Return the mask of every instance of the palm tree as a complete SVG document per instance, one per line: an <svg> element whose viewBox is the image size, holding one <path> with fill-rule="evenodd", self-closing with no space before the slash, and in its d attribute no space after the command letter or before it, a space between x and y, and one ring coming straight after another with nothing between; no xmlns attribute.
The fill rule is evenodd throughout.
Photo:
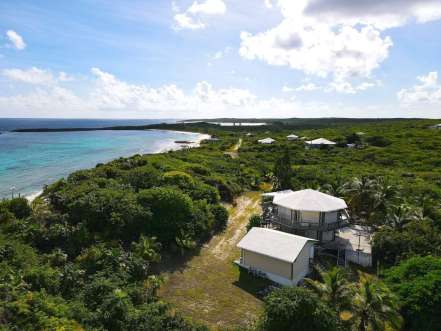
<svg viewBox="0 0 441 331"><path fill-rule="evenodd" d="M340 177L338 177L335 182L325 184L321 187L319 187L319 191L323 191L323 192L339 198L344 198L346 193L346 185Z"/></svg>
<svg viewBox="0 0 441 331"><path fill-rule="evenodd" d="M360 217L368 221L369 221L371 216L375 209L375 196L377 187L377 183L375 179L372 179L366 176L359 178L354 178L349 182L345 186L346 191L349 196L349 203L352 211Z"/></svg>
<svg viewBox="0 0 441 331"><path fill-rule="evenodd" d="M150 262L159 262L161 257L159 253L161 248L161 244L157 241L156 237L147 237L142 235L137 243L133 243L133 250L140 256L144 259Z"/></svg>
<svg viewBox="0 0 441 331"><path fill-rule="evenodd" d="M420 220L424 219L420 209L410 205L406 203L404 203L397 205L393 205L388 208L386 218L386 225L387 225L394 229L401 229L406 226L409 222L416 220Z"/></svg>
<svg viewBox="0 0 441 331"><path fill-rule="evenodd" d="M364 274L360 274L360 280L355 294L352 301L352 316L351 320L356 331L365 331L369 330L373 331L396 330L400 330L402 323L402 318L400 314L397 299L383 283L378 280L373 276Z"/></svg>
<svg viewBox="0 0 441 331"><path fill-rule="evenodd" d="M305 279L307 286L312 290L324 301L338 312L340 312L348 307L353 292L353 288L347 279L347 275L344 269L338 267L334 267L327 272L319 270L321 281L317 281L310 279Z"/></svg>
<svg viewBox="0 0 441 331"><path fill-rule="evenodd" d="M398 196L399 188L395 185L391 184L388 180L383 177L379 177L376 181L374 193L374 197L375 209L378 209L382 211L386 211L388 205L395 202L399 199L399 194Z"/></svg>

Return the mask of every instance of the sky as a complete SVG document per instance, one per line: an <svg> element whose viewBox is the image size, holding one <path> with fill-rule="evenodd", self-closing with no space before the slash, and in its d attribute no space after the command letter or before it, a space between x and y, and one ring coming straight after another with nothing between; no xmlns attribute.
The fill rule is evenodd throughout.
<svg viewBox="0 0 441 331"><path fill-rule="evenodd" d="M414 117L441 118L441 0L124 0L85 0L67 1L45 0L0 0L0 117L93 118L168 118L261 117Z"/></svg>

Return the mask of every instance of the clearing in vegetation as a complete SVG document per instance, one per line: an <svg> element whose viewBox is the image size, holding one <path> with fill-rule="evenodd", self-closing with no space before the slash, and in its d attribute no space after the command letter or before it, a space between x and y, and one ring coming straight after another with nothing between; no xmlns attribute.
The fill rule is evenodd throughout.
<svg viewBox="0 0 441 331"><path fill-rule="evenodd" d="M182 270L164 274L166 280L159 292L160 297L172 304L186 317L198 322L203 322L214 328L243 325L257 318L262 309L262 302L255 294L267 285L267 281L253 278L233 264L233 261L239 257L239 250L235 247L246 232L246 225L250 216L260 212L260 192L251 192L243 195L236 200L236 206L229 206L230 217L228 225L225 231L213 237L201 250L198 255L190 259Z"/></svg>

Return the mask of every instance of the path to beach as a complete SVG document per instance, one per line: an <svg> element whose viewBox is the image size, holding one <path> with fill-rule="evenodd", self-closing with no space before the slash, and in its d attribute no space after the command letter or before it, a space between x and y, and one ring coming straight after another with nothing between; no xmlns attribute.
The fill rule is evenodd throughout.
<svg viewBox="0 0 441 331"><path fill-rule="evenodd" d="M265 281L253 279L246 273L240 271L232 262L240 256L236 245L246 232L245 228L250 216L260 212L260 194L256 192L249 192L236 199L236 206L228 206L230 217L227 229L223 232L213 237L201 250L198 255L191 258L183 269L165 274L166 280L159 293L164 300L172 304L186 317L197 321L206 323L214 328L225 327L237 325L245 325L257 318L262 308L262 302L254 294L266 285Z"/></svg>
<svg viewBox="0 0 441 331"><path fill-rule="evenodd" d="M239 150L242 144L242 138L239 138L238 142L229 149L225 154L229 155L234 159L239 157Z"/></svg>

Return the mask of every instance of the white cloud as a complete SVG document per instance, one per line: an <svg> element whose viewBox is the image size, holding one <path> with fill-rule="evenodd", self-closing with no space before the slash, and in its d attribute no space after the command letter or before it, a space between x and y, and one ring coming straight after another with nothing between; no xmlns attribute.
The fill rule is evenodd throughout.
<svg viewBox="0 0 441 331"><path fill-rule="evenodd" d="M28 84L37 85L52 85L58 82L64 82L73 81L74 77L69 75L62 71L55 76L51 71L42 69L35 67L25 70L16 68L4 69L2 72L3 75L11 80Z"/></svg>
<svg viewBox="0 0 441 331"><path fill-rule="evenodd" d="M187 11L192 14L195 15L200 15L198 14L207 15L222 15L226 13L226 6L223 0L207 0L200 2L196 1L189 7Z"/></svg>
<svg viewBox="0 0 441 331"><path fill-rule="evenodd" d="M54 83L55 79L50 71L45 70L34 67L30 68L32 69L25 70L13 68L11 69L5 69L2 71L3 75L12 80L15 81L31 84L42 85L46 85Z"/></svg>
<svg viewBox="0 0 441 331"><path fill-rule="evenodd" d="M421 76L417 77L419 84L407 89L402 89L397 93L397 97L400 103L405 106L409 106L423 104L431 104L441 106L441 85L438 79L438 73L436 71L428 73L426 76Z"/></svg>
<svg viewBox="0 0 441 331"><path fill-rule="evenodd" d="M206 23L205 22L208 16L225 15L227 8L225 2L222 0L206 0L201 2L197 1L194 1L191 6L187 8L184 12L179 12L179 8L177 7L175 3L172 3L172 10L176 13L174 16L175 25L175 29L190 29L194 30L198 29L202 29L206 27Z"/></svg>
<svg viewBox="0 0 441 331"><path fill-rule="evenodd" d="M412 20L421 23L436 20L441 18L441 0L362 0L358 1L348 0L300 0L301 6L292 6L289 0L279 0L279 2L284 9L286 14L297 16L300 9L305 16L314 18L323 22L345 24L353 25L360 24L372 25L379 29L384 29L401 26Z"/></svg>
<svg viewBox="0 0 441 331"><path fill-rule="evenodd" d="M109 117L123 117L176 118L233 116L238 117L274 116L279 117L302 116L310 115L309 109L320 110L322 115L326 106L316 103L308 105L298 103L291 99L277 98L262 98L257 96L249 90L235 87L221 88L215 88L211 83L204 81L198 82L192 90L186 92L174 84L170 84L156 87L128 83L119 79L113 75L98 68L91 68L92 79L86 79L84 83L92 81L91 86L87 86L87 94L80 95L72 90L60 86L60 80L53 80L53 84L45 84L42 79L39 86L33 81L35 88L29 92L8 96L0 96L0 113L10 112L18 116L33 115L33 116L78 117L104 116ZM29 83L29 80L17 79L15 75L7 77L18 84Z"/></svg>
<svg viewBox="0 0 441 331"><path fill-rule="evenodd" d="M255 35L245 32L241 32L241 45L239 53L243 57L250 60L259 59L264 61L271 65L286 66L303 71L307 74L325 77L332 75L336 78L346 79L352 77L368 77L388 56L392 41L389 37L382 38L377 30L369 26L359 29L348 26L341 27L337 29L324 24L302 25L297 22L286 19L278 27Z"/></svg>
<svg viewBox="0 0 441 331"><path fill-rule="evenodd" d="M272 0L264 0L264 3L267 8L271 9L273 8L273 4Z"/></svg>
<svg viewBox="0 0 441 331"><path fill-rule="evenodd" d="M201 29L205 28L205 24L198 20L197 21L192 17L185 13L179 13L174 16L174 19L176 24L175 28L178 29L190 29L192 30Z"/></svg>
<svg viewBox="0 0 441 331"><path fill-rule="evenodd" d="M301 85L297 87L292 87L286 86L286 85L282 87L282 92L290 93L291 92L310 92L320 90L322 89L322 87L315 84L315 83L310 82Z"/></svg>
<svg viewBox="0 0 441 331"><path fill-rule="evenodd" d="M335 91L346 93L355 93L376 85L368 82L354 85L354 80L367 79L372 79L372 74L388 57L393 43L390 37L384 35L384 30L394 27L398 27L413 21L423 23L441 18L441 0L327 0L279 0L266 2L264 4L277 6L280 10L283 17L282 21L276 26L265 31L255 33L241 32L241 46L239 52L243 58L251 60L260 60L270 65L281 66L287 66L293 69L302 71L306 74L321 77L328 77L331 81L330 87Z"/></svg>
<svg viewBox="0 0 441 331"><path fill-rule="evenodd" d="M21 36L16 32L12 30L8 30L6 33L6 35L10 42L12 46L18 50L23 50L26 48L26 44Z"/></svg>
<svg viewBox="0 0 441 331"><path fill-rule="evenodd" d="M229 54L232 50L232 48L228 46L221 50L216 52L212 57L213 60L219 60L223 58L225 56Z"/></svg>

